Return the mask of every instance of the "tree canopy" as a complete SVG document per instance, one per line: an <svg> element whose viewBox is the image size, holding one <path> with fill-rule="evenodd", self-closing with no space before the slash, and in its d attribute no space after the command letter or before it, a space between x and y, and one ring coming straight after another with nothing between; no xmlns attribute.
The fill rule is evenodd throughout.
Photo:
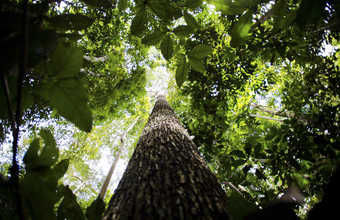
<svg viewBox="0 0 340 220"><path fill-rule="evenodd" d="M0 3L1 32L0 43L1 60L0 110L1 174L1 214L3 218L9 218L18 212L34 219L75 218L97 219L104 204L95 199L104 178L96 173L90 161L97 163L104 155L117 153L119 136L139 115L141 122L132 130L125 158L129 157L154 101L151 92L164 91L170 104L222 185L230 198L230 210L234 219L242 219L246 211L266 207L288 194L305 197L304 203L295 201L293 208L302 218L325 196L325 188L339 164L340 116L339 34L340 28L340 2L332 0L173 0L127 0L25 1L5 0ZM232 207L232 201L243 203L240 207ZM155 71L166 67L166 75ZM299 189L299 193L291 194L289 189ZM83 182L78 189L76 181ZM8 181L14 183L12 191ZM45 211L39 211L42 204Z"/></svg>

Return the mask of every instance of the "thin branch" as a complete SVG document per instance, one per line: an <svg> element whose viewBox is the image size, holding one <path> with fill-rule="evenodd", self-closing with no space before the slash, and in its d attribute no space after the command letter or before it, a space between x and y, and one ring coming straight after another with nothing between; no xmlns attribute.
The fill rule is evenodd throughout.
<svg viewBox="0 0 340 220"><path fill-rule="evenodd" d="M120 157L125 144L125 137L127 134L136 124L138 122L139 116L137 118L132 125L121 134L121 145L116 155L112 164L105 180L98 196L99 198L104 199L106 192L114 171L118 161Z"/></svg>
<svg viewBox="0 0 340 220"><path fill-rule="evenodd" d="M2 79L3 85L5 92L6 100L10 118L11 124L13 131L16 130L15 123L14 113L13 110L12 106L11 99L10 91L7 79L5 75L2 75Z"/></svg>
<svg viewBox="0 0 340 220"><path fill-rule="evenodd" d="M229 186L230 187L243 197L245 197L243 195L232 183L228 182L222 182L219 184L224 184Z"/></svg>
<svg viewBox="0 0 340 220"><path fill-rule="evenodd" d="M284 120L285 119L280 119L264 116L258 115L250 114L250 116L264 119L268 120L272 120L280 122L283 122Z"/></svg>

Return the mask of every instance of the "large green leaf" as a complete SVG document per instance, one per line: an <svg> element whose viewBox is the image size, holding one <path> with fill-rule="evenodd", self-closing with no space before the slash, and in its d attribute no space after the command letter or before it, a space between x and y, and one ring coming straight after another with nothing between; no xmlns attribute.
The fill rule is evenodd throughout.
<svg viewBox="0 0 340 220"><path fill-rule="evenodd" d="M91 205L87 208L86 213L86 218L89 220L93 220L102 219L102 216L105 210L105 204L102 199L98 197L97 199L93 201Z"/></svg>
<svg viewBox="0 0 340 220"><path fill-rule="evenodd" d="M86 131L91 131L92 125L92 114L90 110L87 106L87 97L86 93L82 87L80 83L73 79L66 80L62 80L55 82L53 86L49 89L49 96L52 104L57 110L59 114L74 123L79 129Z"/></svg>
<svg viewBox="0 0 340 220"><path fill-rule="evenodd" d="M160 46L161 51L163 56L166 60L169 60L173 55L174 50L173 47L172 39L170 35L168 34L169 35L165 36Z"/></svg>
<svg viewBox="0 0 340 220"><path fill-rule="evenodd" d="M187 0L185 4L185 7L192 9L196 9L198 7L202 5L203 1L204 0Z"/></svg>
<svg viewBox="0 0 340 220"><path fill-rule="evenodd" d="M93 6L99 8L101 7L106 8L110 8L112 6L112 2L111 4L110 0L80 0L83 2L91 6Z"/></svg>
<svg viewBox="0 0 340 220"><path fill-rule="evenodd" d="M64 192L65 197L64 198L61 203L58 210L58 220L65 220L63 219L72 220L85 220L85 218L82 212L80 205L79 205L75 196L71 190L70 191L69 187L65 187Z"/></svg>
<svg viewBox="0 0 340 220"><path fill-rule="evenodd" d="M236 47L242 44L247 37L252 24L252 16L254 12L252 9L249 9L245 14L241 16L233 28L232 31L231 37L232 37L230 44L232 47Z"/></svg>
<svg viewBox="0 0 340 220"><path fill-rule="evenodd" d="M230 1L220 0L210 0L208 1L211 5L212 3L215 7L216 12L217 11L221 11L223 13L221 14L230 15L236 15L241 14L246 10L249 8L247 6L239 5L232 5Z"/></svg>
<svg viewBox="0 0 340 220"><path fill-rule="evenodd" d="M321 17L325 9L326 1L322 0L302 0L301 2L298 10L296 20L297 18L297 23L300 29L303 30L308 23L316 24Z"/></svg>
<svg viewBox="0 0 340 220"><path fill-rule="evenodd" d="M119 0L118 5L119 12L120 11L122 11L126 9L129 3L128 0Z"/></svg>
<svg viewBox="0 0 340 220"><path fill-rule="evenodd" d="M131 26L131 32L133 35L137 35L143 32L146 28L147 22L148 24L147 9L145 5L143 5L143 6L136 15L132 21Z"/></svg>
<svg viewBox="0 0 340 220"><path fill-rule="evenodd" d="M205 57L211 54L213 50L212 50L211 46L205 44L202 44L195 46L192 50L188 52L188 57L197 58L195 59L200 59Z"/></svg>
<svg viewBox="0 0 340 220"><path fill-rule="evenodd" d="M59 163L54 166L53 171L55 172L57 179L61 179L59 178L63 177L67 170L69 165L69 159L63 159L63 160L59 162Z"/></svg>
<svg viewBox="0 0 340 220"><path fill-rule="evenodd" d="M176 35L180 37L188 37L194 32L194 28L190 27L192 26L182 25L180 25L174 29L173 32Z"/></svg>
<svg viewBox="0 0 340 220"><path fill-rule="evenodd" d="M193 28L197 28L198 30L201 26L200 25L192 15L186 12L184 14L185 23L186 21L187 25L191 26Z"/></svg>
<svg viewBox="0 0 340 220"><path fill-rule="evenodd" d="M86 16L82 14L60 14L62 15L57 15L52 17L46 20L50 23L51 26L61 30L75 30L73 31L81 30L85 29L91 26L94 21L93 19Z"/></svg>
<svg viewBox="0 0 340 220"><path fill-rule="evenodd" d="M146 45L155 45L162 41L165 35L167 33L159 30L156 30L156 31L142 39L142 43Z"/></svg>
<svg viewBox="0 0 340 220"><path fill-rule="evenodd" d="M203 72L205 71L205 67L203 62L201 60L194 57L190 57L190 56L188 57L190 66L195 70L199 72Z"/></svg>
<svg viewBox="0 0 340 220"><path fill-rule="evenodd" d="M34 162L38 157L38 152L40 148L39 141L38 137L31 142L31 143L23 159L23 161L27 167L28 163L29 164Z"/></svg>
<svg viewBox="0 0 340 220"><path fill-rule="evenodd" d="M77 47L73 47L69 44L63 43L59 43L55 48L53 52L51 53L50 58L51 59L50 63L53 76L60 79L73 78L79 74L79 70L82 66L83 64L83 54L82 49Z"/></svg>
<svg viewBox="0 0 340 220"><path fill-rule="evenodd" d="M177 19L182 16L181 11L173 6L168 2L153 1L149 1L147 5L155 15L164 20L169 21L175 19Z"/></svg>
<svg viewBox="0 0 340 220"><path fill-rule="evenodd" d="M178 61L176 72L176 75L175 75L177 86L180 88L182 85L186 80L188 76L188 65L185 56L179 60Z"/></svg>

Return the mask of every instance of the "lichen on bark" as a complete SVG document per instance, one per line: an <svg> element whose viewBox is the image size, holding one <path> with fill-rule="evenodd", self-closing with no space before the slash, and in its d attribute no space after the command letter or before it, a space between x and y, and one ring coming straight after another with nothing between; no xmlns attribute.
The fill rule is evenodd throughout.
<svg viewBox="0 0 340 220"><path fill-rule="evenodd" d="M104 216L104 219L118 219L122 220L129 219L189 219L230 219L227 208L227 201L226 194L205 162L199 153L195 145L166 100L163 96L158 96L157 100L147 123L140 137L134 152L130 160L126 170L111 200Z"/></svg>

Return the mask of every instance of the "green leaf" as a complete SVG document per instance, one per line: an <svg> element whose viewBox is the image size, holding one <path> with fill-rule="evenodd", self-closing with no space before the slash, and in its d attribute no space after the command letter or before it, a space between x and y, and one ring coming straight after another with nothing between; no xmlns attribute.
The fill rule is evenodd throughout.
<svg viewBox="0 0 340 220"><path fill-rule="evenodd" d="M187 0L184 6L191 9L195 9L200 6L202 5L203 1L204 0Z"/></svg>
<svg viewBox="0 0 340 220"><path fill-rule="evenodd" d="M38 152L40 148L39 141L38 137L31 142L31 143L23 159L23 163L24 162L26 166L34 161L38 158Z"/></svg>
<svg viewBox="0 0 340 220"><path fill-rule="evenodd" d="M234 160L236 161L232 162L231 166L237 167L243 165L247 162L247 160L241 159L237 160Z"/></svg>
<svg viewBox="0 0 340 220"><path fill-rule="evenodd" d="M262 173L263 172L258 169L256 169L255 173L258 178L261 179L266 179L265 175Z"/></svg>
<svg viewBox="0 0 340 220"><path fill-rule="evenodd" d="M199 29L201 27L200 25L193 16L186 12L184 14L185 23L186 21L187 25L191 26L190 27Z"/></svg>
<svg viewBox="0 0 340 220"><path fill-rule="evenodd" d="M297 18L297 23L300 29L303 30L308 23L316 24L321 17L325 9L326 1L322 0L302 0L301 2L298 10L296 20Z"/></svg>
<svg viewBox="0 0 340 220"><path fill-rule="evenodd" d="M203 58L210 55L212 53L213 49L212 50L211 46L205 44L201 44L196 46L192 49L192 50L188 52L188 57L199 59Z"/></svg>
<svg viewBox="0 0 340 220"><path fill-rule="evenodd" d="M87 101L88 99L86 93L83 89L80 83L73 79L63 80L54 83L54 85L50 88L49 93L50 100L52 105L57 109L59 114L69 120L76 125L80 129L88 132L91 131L92 125L92 114L90 110L87 106Z"/></svg>
<svg viewBox="0 0 340 220"><path fill-rule="evenodd" d="M91 26L94 21L93 19L86 16L82 14L60 14L62 15L57 15L47 19L48 23L54 27L58 29L66 31L67 30L71 30L76 31L83 30Z"/></svg>
<svg viewBox="0 0 340 220"><path fill-rule="evenodd" d="M250 9L245 14L241 16L237 22L232 30L231 36L232 38L230 44L232 47L236 47L242 44L247 37L247 36L252 24L252 16L254 12L252 9Z"/></svg>
<svg viewBox="0 0 340 220"><path fill-rule="evenodd" d="M256 205L249 202L243 197L236 192L233 192L230 196L228 200L228 207L230 211L230 215L231 215L233 220L242 220L250 214L255 212L256 211L260 210L259 209Z"/></svg>
<svg viewBox="0 0 340 220"><path fill-rule="evenodd" d="M180 37L189 37L194 31L194 29L190 26L185 25L181 25L177 27L173 30L173 32L174 34Z"/></svg>
<svg viewBox="0 0 340 220"><path fill-rule="evenodd" d="M143 32L146 28L147 22L148 24L147 10L145 5L143 5L143 6L136 15L132 21L131 26L131 31L132 35L137 35Z"/></svg>
<svg viewBox="0 0 340 220"><path fill-rule="evenodd" d="M162 40L164 37L166 33L167 32L159 31L161 30L156 30L155 32L149 35L142 39L142 43L146 45L155 45L162 41Z"/></svg>
<svg viewBox="0 0 340 220"><path fill-rule="evenodd" d="M51 59L50 63L52 71L53 76L60 79L72 78L77 76L79 73L79 69L82 67L83 63L83 53L81 48L73 47L72 48L70 44L64 43L59 43L51 54L50 59Z"/></svg>
<svg viewBox="0 0 340 220"><path fill-rule="evenodd" d="M109 8L113 5L112 4L109 0L80 0L83 2L87 4L88 5L99 8L103 7L104 8Z"/></svg>
<svg viewBox="0 0 340 220"><path fill-rule="evenodd" d="M64 189L65 196L61 203L59 207L57 216L58 216L57 220L65 220L63 219L72 220L85 220L85 218L83 214L80 206L77 201L75 196L68 186Z"/></svg>
<svg viewBox="0 0 340 220"><path fill-rule="evenodd" d="M45 146L42 150L42 152L40 156L38 161L35 164L35 166L46 166L50 167L54 165L58 160L59 156L59 152L58 148L46 145Z"/></svg>
<svg viewBox="0 0 340 220"><path fill-rule="evenodd" d="M168 2L151 1L147 3L148 7L150 8L152 12L160 18L166 21L177 19L182 16L181 11L173 6Z"/></svg>
<svg viewBox="0 0 340 220"><path fill-rule="evenodd" d="M274 13L275 13L273 29L272 30L272 34L274 34L278 32L282 27L284 23L284 18L285 10L281 9L286 6L284 0L281 0L277 2L273 8Z"/></svg>
<svg viewBox="0 0 340 220"><path fill-rule="evenodd" d="M127 1L129 0L119 0L118 4L118 8L120 12L125 10L127 7L129 2Z"/></svg>
<svg viewBox="0 0 340 220"><path fill-rule="evenodd" d="M178 61L176 72L175 79L176 79L177 87L178 85L179 89L186 80L188 76L188 64L187 64L185 56L183 58Z"/></svg>
<svg viewBox="0 0 340 220"><path fill-rule="evenodd" d="M203 72L205 71L205 67L203 62L200 60L194 57L192 57L188 56L190 66L195 70L199 72Z"/></svg>
<svg viewBox="0 0 340 220"><path fill-rule="evenodd" d="M166 35L168 36L165 36L160 46L161 51L163 56L166 60L168 60L173 56L173 52L174 52L172 40L170 35Z"/></svg>
<svg viewBox="0 0 340 220"><path fill-rule="evenodd" d="M235 150L230 153L230 154L234 155L240 158L246 158L246 156L243 151L239 150Z"/></svg>
<svg viewBox="0 0 340 220"><path fill-rule="evenodd" d="M297 15L298 10L291 10L288 15L287 15L284 23L282 27L283 30L287 28L292 24L295 19Z"/></svg>
<svg viewBox="0 0 340 220"><path fill-rule="evenodd" d="M215 7L216 12L217 11L221 11L223 13L221 14L230 15L237 15L241 14L248 9L247 5L240 5L230 4L232 3L224 0L210 0L208 1L211 5L212 3Z"/></svg>
<svg viewBox="0 0 340 220"><path fill-rule="evenodd" d="M105 204L102 199L98 197L97 199L93 201L91 205L87 208L86 213L86 218L89 220L93 220L102 219L102 216L105 210Z"/></svg>
<svg viewBox="0 0 340 220"><path fill-rule="evenodd" d="M43 129L40 130L39 134L42 138L44 141L45 145L53 147L56 147L56 143L53 135L49 130L43 128Z"/></svg>
<svg viewBox="0 0 340 220"><path fill-rule="evenodd" d="M59 179L63 177L67 170L69 165L69 159L63 159L63 160L59 162L59 163L55 165L53 169L56 175L57 179Z"/></svg>

